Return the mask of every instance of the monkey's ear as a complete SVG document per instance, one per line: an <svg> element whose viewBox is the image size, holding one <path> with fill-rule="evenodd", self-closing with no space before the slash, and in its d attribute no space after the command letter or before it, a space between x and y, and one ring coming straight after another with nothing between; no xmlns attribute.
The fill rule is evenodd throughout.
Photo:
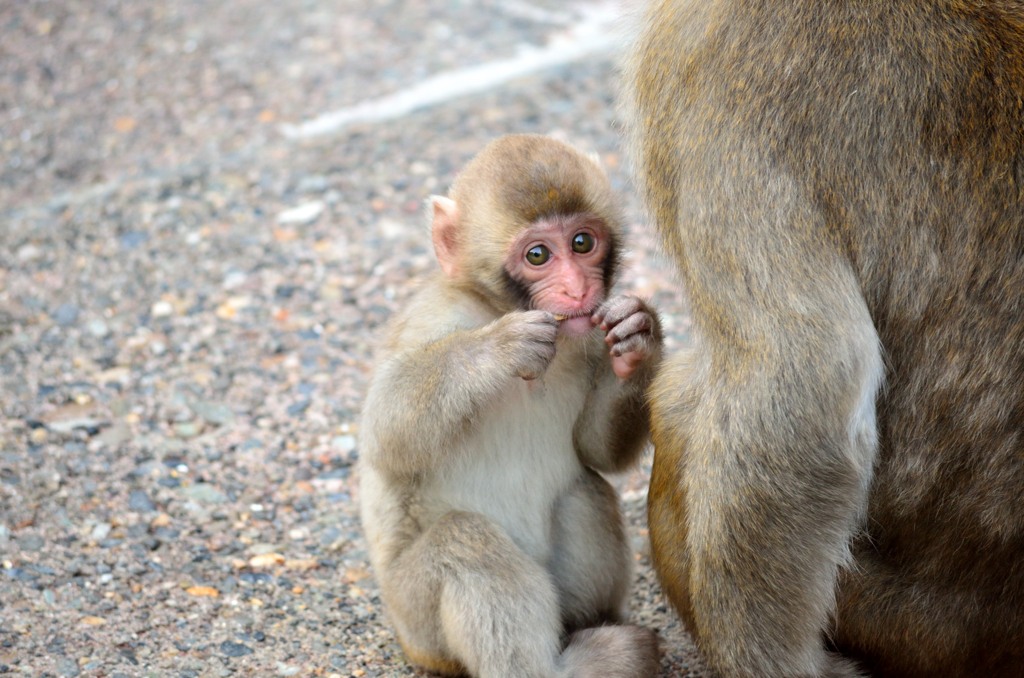
<svg viewBox="0 0 1024 678"><path fill-rule="evenodd" d="M445 275L454 279L459 273L459 218L457 204L449 198L435 195L430 197L430 204L432 212L432 239L437 259Z"/></svg>

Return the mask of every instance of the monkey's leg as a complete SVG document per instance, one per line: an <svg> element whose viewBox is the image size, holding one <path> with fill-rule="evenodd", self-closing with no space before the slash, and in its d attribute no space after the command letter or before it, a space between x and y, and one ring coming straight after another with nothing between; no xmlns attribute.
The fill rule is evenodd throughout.
<svg viewBox="0 0 1024 678"><path fill-rule="evenodd" d="M460 667L480 678L551 678L557 674L561 627L556 594L548 573L519 549L494 523L477 513L450 512L426 531L389 569L387 581L392 592L388 602L404 648L412 662L447 673L457 673Z"/></svg>
<svg viewBox="0 0 1024 678"><path fill-rule="evenodd" d="M571 490L558 501L555 508L552 540L554 548L548 567L555 581L564 625L570 630L620 620L628 590L631 569L628 544L614 489L597 472L587 469Z"/></svg>
<svg viewBox="0 0 1024 678"><path fill-rule="evenodd" d="M631 565L630 552L614 489L597 473L588 469L556 505L553 526L554 551L548 565L557 586L563 622L568 630L581 629L572 635L562 658L568 675L647 678L656 674L659 660L657 637L653 631L639 626L605 626L598 628L583 627L621 620L630 582Z"/></svg>
<svg viewBox="0 0 1024 678"><path fill-rule="evenodd" d="M740 418L757 410L766 393L745 384L733 386L714 377L705 358L697 357L693 373L685 363L669 360L654 385L653 432L656 452L648 504L652 552L665 592L679 610L703 653L723 676L860 676L854 665L826 651L823 640L832 608L837 574L848 558L848 541L863 510L873 417L858 410L861 403L873 404L874 369L863 369L859 377L867 396L838 401L849 408L821 440L787 441L779 434L807 427L806 421L779 422L770 429ZM791 408L798 417L814 407L803 404ZM768 392L795 389L770 386ZM865 358L862 364L873 367L876 362Z"/></svg>
<svg viewBox="0 0 1024 678"><path fill-rule="evenodd" d="M820 234L819 215L808 207L801 187L738 152L728 159L743 168L726 174L732 185L708 187L708 204L719 211L707 219L688 220L677 232L694 298L693 317L703 336L692 355L665 361L651 389L655 459L649 498L649 522L656 568L708 661L723 675L853 675L851 669L825 650L823 639L833 612L838 571L849 562L849 541L864 519L877 445L874 401L884 372L878 338L857 280L843 252L833 248ZM731 228L729 246L709 246L714 229ZM763 199L756 210L730 201L749 193Z"/></svg>

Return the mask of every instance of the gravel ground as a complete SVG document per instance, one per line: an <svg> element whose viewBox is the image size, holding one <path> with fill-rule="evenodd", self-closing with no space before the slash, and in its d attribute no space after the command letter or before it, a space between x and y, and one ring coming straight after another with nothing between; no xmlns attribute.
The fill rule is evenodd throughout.
<svg viewBox="0 0 1024 678"><path fill-rule="evenodd" d="M421 204L430 193L443 192L461 165L495 135L524 131L554 134L599 154L632 214L624 288L649 296L666 315L670 347L686 342L687 315L631 194L623 161L616 113L614 53L549 68L388 120L358 123L324 136L296 139L284 127L412 88L439 73L515 57L523 45L548 46L608 4L553 1L387 2L368 0L234 0L230 3L93 0L22 0L0 4L0 561L0 674L43 676L412 676L384 617L356 515L359 412L378 330L433 262ZM644 515L648 462L619 482L637 553L632 619L658 630L666 646L661 675L706 675L683 629L665 605L648 563Z"/></svg>

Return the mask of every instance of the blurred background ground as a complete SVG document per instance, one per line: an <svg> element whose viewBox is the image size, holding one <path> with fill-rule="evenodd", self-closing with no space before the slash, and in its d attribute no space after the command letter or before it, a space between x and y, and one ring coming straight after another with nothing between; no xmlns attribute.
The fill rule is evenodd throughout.
<svg viewBox="0 0 1024 678"><path fill-rule="evenodd" d="M686 313L631 192L615 107L618 3L490 0L439 2L352 0L117 1L111 0L22 0L0 3L0 674L43 676L419 676L405 663L383 615L356 516L359 413L377 331L433 262L421 204L430 193L443 192L460 166L491 138L510 131L553 134L599 154L630 210L630 247L623 287L651 297L666 316L670 348L686 341ZM637 556L632 619L659 630L665 649L661 676L704 675L689 640L660 595L648 562L643 513L649 457L642 469L620 481ZM488 86L470 92L475 77Z"/></svg>

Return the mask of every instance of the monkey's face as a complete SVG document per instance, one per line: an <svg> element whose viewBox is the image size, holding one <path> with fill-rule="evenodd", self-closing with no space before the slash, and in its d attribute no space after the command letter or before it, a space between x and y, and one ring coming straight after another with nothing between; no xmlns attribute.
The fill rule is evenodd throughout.
<svg viewBox="0 0 1024 678"><path fill-rule="evenodd" d="M582 336L592 329L591 315L605 298L614 257L614 239L603 221L594 215L580 213L571 215L544 218L530 224L513 241L508 249L504 267L518 295L527 307L548 311L561 319L560 332L568 336Z"/></svg>

